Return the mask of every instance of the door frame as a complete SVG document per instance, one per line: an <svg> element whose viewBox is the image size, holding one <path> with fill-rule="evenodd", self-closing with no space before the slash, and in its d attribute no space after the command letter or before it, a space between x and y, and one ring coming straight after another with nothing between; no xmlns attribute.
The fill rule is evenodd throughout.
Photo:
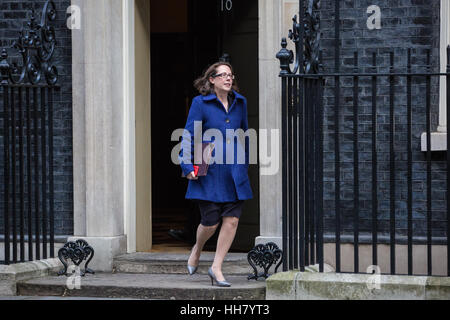
<svg viewBox="0 0 450 320"><path fill-rule="evenodd" d="M125 140L129 143L124 146L125 158L124 174L126 182L124 186L125 190L124 219L124 229L127 236L127 252L146 252L151 250L152 244L151 167L151 126L150 65L150 2L146 0L124 0L123 5L123 18L124 37L123 41L124 73L124 99L125 121L124 130Z"/></svg>
<svg viewBox="0 0 450 320"><path fill-rule="evenodd" d="M125 126L124 133L128 144L125 148L125 168L124 172L125 178L129 183L125 183L124 226L125 233L127 236L127 252L136 252L136 197L132 196L136 190L136 180L135 165L136 161L135 150L135 133L133 124L135 117L135 94L134 90L135 72L135 60L134 56L135 44L135 30L134 26L135 20L135 0L125 0L123 3L123 17L124 41L123 51L125 75L123 84L124 88L124 109L129 111L125 113Z"/></svg>

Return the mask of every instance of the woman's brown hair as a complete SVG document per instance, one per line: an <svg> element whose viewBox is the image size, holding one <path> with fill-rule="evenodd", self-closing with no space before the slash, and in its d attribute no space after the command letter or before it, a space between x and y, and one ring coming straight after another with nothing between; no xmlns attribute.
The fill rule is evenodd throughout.
<svg viewBox="0 0 450 320"><path fill-rule="evenodd" d="M214 86L209 80L209 78L214 76L217 72L218 67L223 65L228 66L234 75L233 69L230 63L226 62L218 62L213 64L209 67L207 69L201 77L194 81L194 87L198 90L201 95L205 96L210 94L214 94ZM236 80L235 78L233 81L232 89L237 92L239 92Z"/></svg>

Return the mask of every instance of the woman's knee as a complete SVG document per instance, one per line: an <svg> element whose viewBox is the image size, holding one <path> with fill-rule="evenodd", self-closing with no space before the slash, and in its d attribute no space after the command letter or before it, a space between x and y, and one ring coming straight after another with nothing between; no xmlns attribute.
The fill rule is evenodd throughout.
<svg viewBox="0 0 450 320"><path fill-rule="evenodd" d="M237 228L237 227L239 223L239 218L235 217L223 217L223 223L230 227L231 228Z"/></svg>
<svg viewBox="0 0 450 320"><path fill-rule="evenodd" d="M215 231L219 225L219 223L218 223L214 225L210 225L206 226L202 224L202 227L207 230L210 231Z"/></svg>

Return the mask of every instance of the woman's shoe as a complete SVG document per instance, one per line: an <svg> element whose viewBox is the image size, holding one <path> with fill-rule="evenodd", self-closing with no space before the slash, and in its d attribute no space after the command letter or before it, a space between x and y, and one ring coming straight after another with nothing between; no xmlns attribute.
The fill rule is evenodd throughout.
<svg viewBox="0 0 450 320"><path fill-rule="evenodd" d="M208 274L211 279L212 285L214 285L214 280L217 284L217 286L222 287L229 287L232 285L229 282L225 281L218 281L212 270L212 268L209 268L208 273Z"/></svg>
<svg viewBox="0 0 450 320"><path fill-rule="evenodd" d="M188 263L187 268L190 275L191 275L195 274L198 268L198 266L196 267L190 266Z"/></svg>
<svg viewBox="0 0 450 320"><path fill-rule="evenodd" d="M190 266L189 263L187 265L188 273L191 275L195 274L197 272L198 266ZM194 246L191 250L190 256L192 254L193 248L194 250L195 244ZM190 257L189 255L189 259Z"/></svg>

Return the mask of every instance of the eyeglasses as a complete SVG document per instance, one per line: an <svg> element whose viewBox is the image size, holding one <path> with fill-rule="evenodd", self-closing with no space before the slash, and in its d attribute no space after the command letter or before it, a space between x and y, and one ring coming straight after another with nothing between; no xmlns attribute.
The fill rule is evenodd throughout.
<svg viewBox="0 0 450 320"><path fill-rule="evenodd" d="M225 73L217 74L216 74L212 77L216 78L219 77L224 80L226 80L229 76L233 81L235 78L235 76L233 74L224 72Z"/></svg>

